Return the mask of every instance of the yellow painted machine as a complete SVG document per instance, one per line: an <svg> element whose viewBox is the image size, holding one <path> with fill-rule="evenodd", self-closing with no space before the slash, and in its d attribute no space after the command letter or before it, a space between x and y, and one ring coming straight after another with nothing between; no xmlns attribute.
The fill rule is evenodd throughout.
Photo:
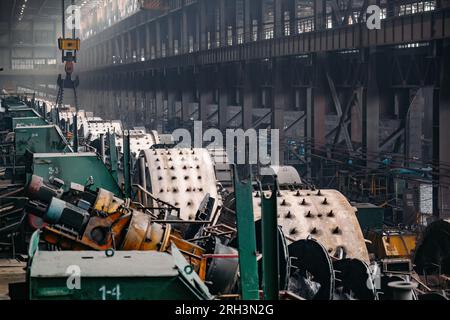
<svg viewBox="0 0 450 320"><path fill-rule="evenodd" d="M380 259L393 258L411 258L416 248L417 236L416 234L410 231L390 230L382 230L378 231L368 231L367 238L371 243L369 246L369 251L374 254Z"/></svg>

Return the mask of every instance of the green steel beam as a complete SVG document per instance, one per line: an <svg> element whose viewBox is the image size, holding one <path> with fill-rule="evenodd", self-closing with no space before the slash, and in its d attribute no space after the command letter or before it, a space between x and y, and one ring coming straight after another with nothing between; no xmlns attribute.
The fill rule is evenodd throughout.
<svg viewBox="0 0 450 320"><path fill-rule="evenodd" d="M28 183L33 174L37 175L48 181L54 178L59 178L65 182L64 191L68 191L70 187L71 182L77 183L84 186L90 185L90 190L95 190L101 188L111 191L118 197L123 197L123 193L120 187L108 169L97 154L84 152L80 153L58 153L53 152L49 153L33 153L32 159L28 159L25 164Z"/></svg>
<svg viewBox="0 0 450 320"><path fill-rule="evenodd" d="M239 179L236 167L234 165L234 184L236 204L236 211L237 229L238 243L239 259L240 277L242 296L242 300L259 300L259 286L257 260L255 228L253 210L252 193L251 176L247 182L241 182Z"/></svg>
<svg viewBox="0 0 450 320"><path fill-rule="evenodd" d="M111 166L110 170L111 174L116 182L118 182L118 166L117 153L116 142L116 138L115 134L108 131L108 139L110 158L110 166Z"/></svg>
<svg viewBox="0 0 450 320"><path fill-rule="evenodd" d="M262 190L261 191L262 221L262 236L263 266L263 284L264 300L279 300L279 272L278 235L277 212L277 185L275 184L270 198L266 198Z"/></svg>
<svg viewBox="0 0 450 320"><path fill-rule="evenodd" d="M130 140L130 136L129 131L124 131L124 136L123 140L124 150L123 165L124 175L125 191L125 195L127 198L131 198L131 161Z"/></svg>
<svg viewBox="0 0 450 320"><path fill-rule="evenodd" d="M76 112L73 119L73 142L74 152L78 152L79 143L78 134L78 113Z"/></svg>

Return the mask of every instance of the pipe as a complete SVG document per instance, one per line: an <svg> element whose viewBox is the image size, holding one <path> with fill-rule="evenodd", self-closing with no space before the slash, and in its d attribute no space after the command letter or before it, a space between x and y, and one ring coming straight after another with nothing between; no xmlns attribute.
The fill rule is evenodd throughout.
<svg viewBox="0 0 450 320"><path fill-rule="evenodd" d="M105 144L105 136L104 134L100 134L100 155L103 163L106 163L106 159Z"/></svg>
<svg viewBox="0 0 450 320"><path fill-rule="evenodd" d="M124 154L123 159L123 163L124 185L125 183L124 191L125 195L127 198L131 198L131 192L132 194L131 185L131 161L130 140L130 134L128 130L124 131L123 144L124 148L123 152Z"/></svg>
<svg viewBox="0 0 450 320"><path fill-rule="evenodd" d="M147 189L146 178L146 174L145 167L146 169L145 163L145 159L144 157L140 157L139 160L139 182L143 189ZM141 190L140 192L142 204L145 206L147 206L147 197L146 193Z"/></svg>
<svg viewBox="0 0 450 320"><path fill-rule="evenodd" d="M407 281L396 281L388 283L388 287L392 288L393 296L394 300L414 300L414 292L413 290L417 288L417 284Z"/></svg>
<svg viewBox="0 0 450 320"><path fill-rule="evenodd" d="M111 166L110 171L113 178L117 183L118 181L118 165L117 156L116 141L115 134L108 131L108 142L109 146L110 166Z"/></svg>

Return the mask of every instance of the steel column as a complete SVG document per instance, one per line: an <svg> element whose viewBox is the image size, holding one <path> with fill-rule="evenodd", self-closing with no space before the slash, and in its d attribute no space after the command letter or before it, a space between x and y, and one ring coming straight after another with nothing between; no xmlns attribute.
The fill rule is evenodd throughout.
<svg viewBox="0 0 450 320"><path fill-rule="evenodd" d="M241 289L241 300L259 300L259 286L258 273L255 229L252 199L252 192L251 177L245 182L240 181L236 167L234 167L234 182L236 209L237 234L239 258L240 279Z"/></svg>
<svg viewBox="0 0 450 320"><path fill-rule="evenodd" d="M380 93L378 81L377 63L378 57L376 53L370 53L368 60L368 80L367 91L363 111L363 145L366 153L367 167L372 168L376 168L378 165L377 161L379 158L378 154L379 150L379 131L380 109Z"/></svg>
<svg viewBox="0 0 450 320"><path fill-rule="evenodd" d="M242 126L244 130L246 130L253 127L253 109L257 107L258 101L258 92L257 85L255 85L256 79L254 78L255 68L250 62L241 65L242 69L241 69L243 80L243 90L242 113Z"/></svg>
<svg viewBox="0 0 450 320"><path fill-rule="evenodd" d="M273 81L273 95L272 118L272 129L279 129L279 148L280 146L279 159L280 163L284 163L285 139L285 126L284 115L285 111L289 109L289 107L291 100L290 93L291 95L290 81L288 69L286 64L282 61L276 61L275 66L273 73L274 78Z"/></svg>
<svg viewBox="0 0 450 320"><path fill-rule="evenodd" d="M279 300L279 264L278 243L277 202L277 187L275 183L270 199L265 197L263 190L260 191L261 195L262 217L262 236L263 270L263 291L265 300Z"/></svg>
<svg viewBox="0 0 450 320"><path fill-rule="evenodd" d="M439 218L444 219L450 218L450 169L450 153L449 140L448 138L450 130L450 41L446 40L443 44L441 59L442 59L441 74L441 81L439 95L439 106L438 113L434 115L438 118L439 124L438 137L435 136L434 138L438 144L438 150L439 169L440 167L439 176L438 207L439 211Z"/></svg>

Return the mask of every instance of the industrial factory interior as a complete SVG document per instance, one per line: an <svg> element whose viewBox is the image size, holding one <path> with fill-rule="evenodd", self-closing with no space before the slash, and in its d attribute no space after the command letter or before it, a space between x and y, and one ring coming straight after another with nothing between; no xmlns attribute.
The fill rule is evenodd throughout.
<svg viewBox="0 0 450 320"><path fill-rule="evenodd" d="M106 300L117 305L118 300L172 303L164 312L181 318L191 316L273 316L285 311L282 304L300 306L312 300L340 305L347 301L428 300L445 301L450 299L450 0L0 0L0 296L1 304L37 300Z"/></svg>

